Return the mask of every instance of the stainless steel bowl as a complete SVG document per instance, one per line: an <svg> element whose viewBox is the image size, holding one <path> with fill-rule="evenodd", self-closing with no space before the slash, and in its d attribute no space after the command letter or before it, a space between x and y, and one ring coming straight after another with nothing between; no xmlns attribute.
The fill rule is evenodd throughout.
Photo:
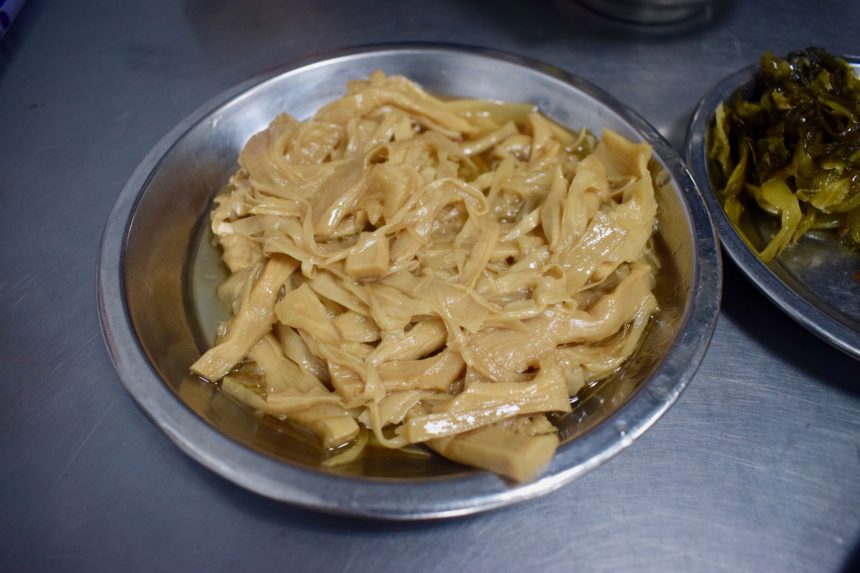
<svg viewBox="0 0 860 573"><path fill-rule="evenodd" d="M708 345L718 315L721 269L714 229L698 190L676 154L650 125L594 86L548 65L505 54L456 47L400 46L356 50L275 72L240 85L205 105L170 132L139 165L120 194L103 233L98 272L100 310L104 336L120 378L145 412L187 454L226 478L270 498L321 510L397 519L411 519L462 515L501 506L549 492L604 462L632 442L664 413L691 379ZM605 127L653 145L661 226L655 240L664 265L658 275L657 294L661 307L641 348L616 376L581 396L575 411L558 422L564 443L542 477L533 483L514 485L488 473L467 468L431 456L430 460L369 456L338 470L321 467L316 449L285 428L268 422L186 373L190 364L201 354L200 325L208 320L197 297L199 229L215 192L236 167L236 156L247 139L282 110L306 119L323 103L341 95L348 80L365 77L375 69L408 76L435 93L534 103L558 122L599 132Z"/></svg>
<svg viewBox="0 0 860 573"><path fill-rule="evenodd" d="M581 3L607 16L628 22L640 24L669 24L709 15L719 0L580 0Z"/></svg>
<svg viewBox="0 0 860 573"><path fill-rule="evenodd" d="M831 232L811 232L769 263L762 262L743 240L723 210L712 181L709 162L706 153L710 127L717 107L739 90L747 92L753 88L758 65L752 65L730 75L713 87L698 104L688 127L686 146L687 162L694 177L703 190L703 194L716 221L722 246L750 281L788 315L819 337L853 357L860 359L860 286L855 273L860 272L860 256L850 250ZM761 250L773 233L773 218L756 212L750 212L743 232ZM850 56L845 59L860 73L860 59Z"/></svg>

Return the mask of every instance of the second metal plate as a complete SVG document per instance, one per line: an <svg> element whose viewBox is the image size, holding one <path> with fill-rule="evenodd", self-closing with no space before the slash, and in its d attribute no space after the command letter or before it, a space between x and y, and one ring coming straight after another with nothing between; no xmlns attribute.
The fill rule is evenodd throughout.
<svg viewBox="0 0 860 573"><path fill-rule="evenodd" d="M769 263L763 263L743 241L724 211L712 186L706 150L709 127L717 107L739 89L751 86L758 66L754 65L730 75L709 91L697 106L688 129L686 148L687 163L703 194L717 225L721 243L728 254L752 282L781 309L806 328L834 346L856 358L860 358L860 283L857 279L860 272L860 254L853 252L832 232L809 233ZM746 232L751 239L764 244L772 233L773 219L766 215L752 217ZM856 71L860 70L860 59L846 58Z"/></svg>

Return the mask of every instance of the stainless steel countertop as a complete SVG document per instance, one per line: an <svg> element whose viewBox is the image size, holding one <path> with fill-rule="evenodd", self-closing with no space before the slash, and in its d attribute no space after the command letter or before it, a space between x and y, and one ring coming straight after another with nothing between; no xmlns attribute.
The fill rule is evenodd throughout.
<svg viewBox="0 0 860 573"><path fill-rule="evenodd" d="M727 259L722 313L710 350L690 387L664 418L627 451L584 478L536 501L474 517L440 522L389 524L321 515L273 503L229 483L187 458L137 408L115 375L99 333L95 293L95 263L100 232L119 190L138 162L174 124L216 94L260 72L295 59L348 46L389 41L436 41L469 43L518 53L562 67L599 85L642 114L682 152L684 127L695 104L711 84L770 49L779 54L814 43L838 53L857 53L860 6L855 0L737 1L695 26L647 29L613 22L568 0L482 3L475 0L315 2L200 0L144 2L66 2L45 0L28 2L0 47L0 320L0 569L5 571L234 570L279 568L316 571L507 570L528 565L546 571L841 571L860 561L860 365L795 324L755 290Z"/></svg>

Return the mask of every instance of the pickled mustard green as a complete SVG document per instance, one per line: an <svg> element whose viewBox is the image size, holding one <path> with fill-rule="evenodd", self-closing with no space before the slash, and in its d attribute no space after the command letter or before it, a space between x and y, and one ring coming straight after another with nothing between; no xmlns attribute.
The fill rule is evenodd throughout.
<svg viewBox="0 0 860 573"><path fill-rule="evenodd" d="M783 60L769 52L762 56L753 87L739 90L717 109L708 140L708 159L724 210L744 240L754 248L741 227L741 217L748 210L761 210L777 218L779 227L762 250L755 250L764 262L770 261L811 229L833 229L854 249L860 248L860 82L850 64L818 47L789 53Z"/></svg>

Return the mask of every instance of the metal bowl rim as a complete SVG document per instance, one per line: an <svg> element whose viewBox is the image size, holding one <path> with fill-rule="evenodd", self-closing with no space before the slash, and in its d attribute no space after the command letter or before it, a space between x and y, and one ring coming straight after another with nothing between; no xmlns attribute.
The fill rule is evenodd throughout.
<svg viewBox="0 0 860 573"><path fill-rule="evenodd" d="M385 44L353 48L275 68L218 95L188 116L162 138L139 164L123 188L109 216L101 240L97 267L98 305L103 338L120 379L140 407L186 454L226 479L266 497L322 511L388 519L407 520L460 516L500 507L548 493L595 468L631 444L676 401L697 370L713 334L719 309L722 271L715 230L700 191L681 160L665 139L637 114L589 82L553 66L517 55L469 46L446 44ZM512 485L489 473L477 471L466 476L444 480L400 481L348 478L285 464L241 445L197 416L170 391L147 359L135 335L125 300L122 272L126 237L138 202L163 157L193 127L225 105L263 83L288 74L299 74L308 67L378 55L394 51L403 57L410 53L436 53L441 57L475 57L504 62L549 75L598 100L634 128L654 149L679 187L692 227L694 252L691 286L680 332L650 378L620 408L583 435L560 448L540 478L530 484Z"/></svg>

